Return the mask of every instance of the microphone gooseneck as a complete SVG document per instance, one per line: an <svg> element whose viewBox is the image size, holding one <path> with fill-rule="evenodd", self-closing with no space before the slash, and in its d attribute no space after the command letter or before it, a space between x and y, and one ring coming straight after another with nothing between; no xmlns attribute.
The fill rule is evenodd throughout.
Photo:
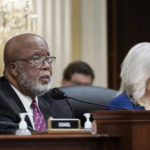
<svg viewBox="0 0 150 150"><path fill-rule="evenodd" d="M57 100L61 100L69 98L69 97L65 95L65 93L57 88L53 88L51 91L51 96ZM70 103L69 103L67 99L66 101L70 108L73 116L74 116L74 112L72 107Z"/></svg>
<svg viewBox="0 0 150 150"><path fill-rule="evenodd" d="M90 104L90 105L94 105L107 108L107 107L120 109L124 110L128 110L128 109L121 107L114 106L101 104L94 103L90 102L86 102L82 100L77 99L66 95L65 92L62 91L58 88L53 88L51 91L51 96L57 100L61 100L64 99L69 98L76 101L83 103Z"/></svg>

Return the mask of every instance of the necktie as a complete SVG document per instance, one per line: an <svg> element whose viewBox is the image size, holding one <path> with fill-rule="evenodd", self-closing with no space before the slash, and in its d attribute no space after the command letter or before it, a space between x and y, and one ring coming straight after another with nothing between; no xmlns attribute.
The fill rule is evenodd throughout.
<svg viewBox="0 0 150 150"><path fill-rule="evenodd" d="M44 117L42 113L37 105L36 101L34 100L33 99L31 106L31 107L33 110L33 116L34 126L36 131L43 131L47 129L46 124Z"/></svg>

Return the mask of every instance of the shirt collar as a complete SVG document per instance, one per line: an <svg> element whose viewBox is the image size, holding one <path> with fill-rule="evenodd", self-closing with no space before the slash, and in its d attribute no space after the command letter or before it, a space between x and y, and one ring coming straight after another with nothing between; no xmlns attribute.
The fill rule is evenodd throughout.
<svg viewBox="0 0 150 150"><path fill-rule="evenodd" d="M11 86L14 90L20 99L24 106L27 112L29 111L27 110L29 110L33 99L31 97L27 96L22 93L16 88L11 84L10 83ZM35 99L37 103L38 106L38 99L36 95Z"/></svg>

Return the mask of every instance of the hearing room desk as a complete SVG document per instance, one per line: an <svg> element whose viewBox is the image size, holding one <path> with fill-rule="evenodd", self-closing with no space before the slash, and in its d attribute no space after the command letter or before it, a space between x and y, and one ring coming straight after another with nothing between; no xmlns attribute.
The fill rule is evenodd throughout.
<svg viewBox="0 0 150 150"><path fill-rule="evenodd" d="M117 147L119 141L119 137L115 136L114 137L110 136L97 134L93 135L91 134L87 135L83 134L66 134L68 133L65 134L41 135L21 136L9 135L0 135L0 150L45 150L115 150L119 149Z"/></svg>

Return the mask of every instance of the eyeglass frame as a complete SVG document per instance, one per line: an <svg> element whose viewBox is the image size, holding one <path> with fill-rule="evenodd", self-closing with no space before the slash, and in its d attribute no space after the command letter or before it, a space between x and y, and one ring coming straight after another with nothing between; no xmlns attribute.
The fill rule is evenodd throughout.
<svg viewBox="0 0 150 150"><path fill-rule="evenodd" d="M52 63L55 59L56 61L56 57L54 56L44 56L46 57L42 57L36 58L37 57L32 58L22 59L17 59L10 61L12 62L19 61L23 61L34 65L34 68L42 68L45 62L46 61L49 65L50 67ZM41 66L40 67L36 67L36 64L37 62L34 61L40 61L37 63L41 64ZM49 62L50 58L52 60ZM47 60L48 58L49 60Z"/></svg>

